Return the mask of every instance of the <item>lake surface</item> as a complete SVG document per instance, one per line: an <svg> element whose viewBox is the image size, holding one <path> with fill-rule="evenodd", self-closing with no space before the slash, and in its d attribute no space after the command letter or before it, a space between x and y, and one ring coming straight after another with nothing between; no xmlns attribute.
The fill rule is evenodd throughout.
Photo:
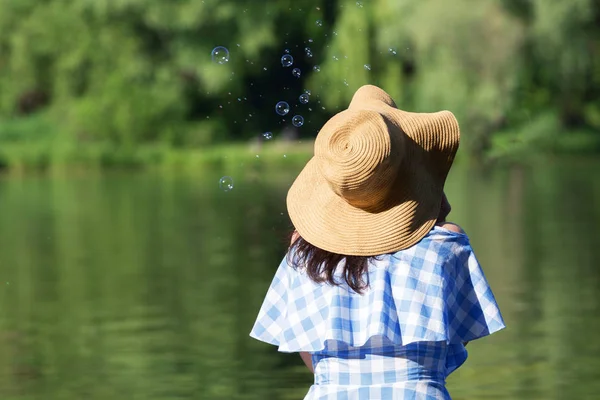
<svg viewBox="0 0 600 400"><path fill-rule="evenodd" d="M277 353L275 348L247 337L273 274L285 252L290 225L285 212L285 195L296 171L271 176L263 170L245 169L243 178L233 174L236 188L226 193L218 188L221 171L194 176L150 173L118 173L47 177L5 177L0 179L0 400L158 399L302 399L313 379L297 356ZM450 377L447 386L455 399L600 399L600 161L550 160L527 167L500 168L486 171L465 167L455 169L448 180L447 192L454 209L450 219L463 225L500 303L508 329L470 344L468 362Z"/></svg>

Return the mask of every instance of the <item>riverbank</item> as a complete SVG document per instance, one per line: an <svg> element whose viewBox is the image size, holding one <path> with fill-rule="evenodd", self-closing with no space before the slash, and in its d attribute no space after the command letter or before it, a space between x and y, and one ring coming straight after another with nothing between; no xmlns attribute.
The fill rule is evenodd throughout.
<svg viewBox="0 0 600 400"><path fill-rule="evenodd" d="M276 136L269 141L257 136L254 140L190 146L176 146L158 139L153 142L132 144L122 143L118 145L107 140L103 141L64 130L59 130L56 122L42 113L31 117L0 120L0 170L5 173L50 172L68 170L187 168L192 169L213 168L228 169L251 162L257 165L266 165L277 167L302 165L312 156L312 140L285 140Z"/></svg>
<svg viewBox="0 0 600 400"><path fill-rule="evenodd" d="M115 145L111 143L79 138L75 141L73 137L58 131L44 119L35 117L23 120L1 121L0 126L0 170L4 173L40 173L82 170L128 169L179 169L192 171L205 169L234 170L263 166L274 169L300 168L313 154L313 139L287 140L276 137L268 141L258 137L251 141L231 142L186 148L163 144ZM493 135L490 149L477 160L483 164L508 163L522 163L537 156L552 155L590 156L600 154L600 134L592 131L576 131L562 132L553 127L558 126L552 118L546 119L540 118L526 126ZM469 160L467 148L462 148L458 156L462 160Z"/></svg>
<svg viewBox="0 0 600 400"><path fill-rule="evenodd" d="M303 165L312 155L312 140L301 140L287 141L278 139L235 142L186 148L171 146L167 144L155 143L132 145L116 145L108 142L94 141L84 138L74 141L72 136L56 131L54 126L46 124L43 118L32 118L27 120L15 121L1 121L0 126L0 170L5 173L13 173L48 172L70 170L137 169L177 168L188 169L207 169L211 168L230 169L242 167L251 162L255 165L268 165L272 167Z"/></svg>
<svg viewBox="0 0 600 400"><path fill-rule="evenodd" d="M304 164L312 155L312 140L291 142L276 141L266 144L231 143L199 149L179 149L158 145L140 145L132 149L120 148L107 144L93 144L65 146L50 146L40 143L0 144L0 169L6 173L51 172L69 169L80 170L125 169L156 169L160 168L175 169L229 169L242 167L246 164L265 165L277 168Z"/></svg>
<svg viewBox="0 0 600 400"><path fill-rule="evenodd" d="M547 113L539 115L523 125L504 130L493 135L491 139L491 148L486 152L484 157L487 162L501 161L511 163L522 162L532 156L547 155L562 155L587 157L600 154L600 132L590 129L571 129L564 131L556 114L552 113Z"/></svg>

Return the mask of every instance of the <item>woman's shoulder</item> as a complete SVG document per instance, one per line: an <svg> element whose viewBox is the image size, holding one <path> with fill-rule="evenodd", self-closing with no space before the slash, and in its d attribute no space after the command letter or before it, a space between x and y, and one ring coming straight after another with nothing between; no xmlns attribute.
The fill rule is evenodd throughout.
<svg viewBox="0 0 600 400"><path fill-rule="evenodd" d="M429 264L443 265L450 258L464 253L465 249L471 248L469 238L465 232L459 225L449 222L443 222L435 225L428 234L412 247L396 252L392 254L392 259L405 261L415 258L425 258Z"/></svg>
<svg viewBox="0 0 600 400"><path fill-rule="evenodd" d="M419 269L430 268L440 274L445 273L446 268L442 268L449 263L448 262L464 255L470 248L469 238L465 232L459 225L449 222L437 223L417 244L407 248L390 254L390 266L402 265L404 267L407 263ZM380 264L384 264L388 258L382 257Z"/></svg>
<svg viewBox="0 0 600 400"><path fill-rule="evenodd" d="M447 230L452 232L461 234L466 235L466 232L457 224L450 222L443 222L436 224L436 226Z"/></svg>

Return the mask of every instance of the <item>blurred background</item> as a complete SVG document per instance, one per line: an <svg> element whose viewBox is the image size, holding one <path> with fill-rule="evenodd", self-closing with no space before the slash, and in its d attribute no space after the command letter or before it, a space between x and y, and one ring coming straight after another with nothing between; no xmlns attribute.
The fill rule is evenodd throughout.
<svg viewBox="0 0 600 400"><path fill-rule="evenodd" d="M600 243L600 5L595 0L365 0L295 1L213 0L0 0L0 398L4 400L156 399L302 399L313 379L296 355L278 354L275 348L247 337L272 276L285 252L291 226L284 207L287 189L312 152L312 142L322 124L347 105L355 89L366 83L379 85L392 95L401 109L425 112L449 109L456 114L462 129L461 149L445 188L453 208L450 218L466 229L502 309L508 329L469 345L469 361L447 380L454 399L597 399L600 387L600 271L597 254Z"/></svg>

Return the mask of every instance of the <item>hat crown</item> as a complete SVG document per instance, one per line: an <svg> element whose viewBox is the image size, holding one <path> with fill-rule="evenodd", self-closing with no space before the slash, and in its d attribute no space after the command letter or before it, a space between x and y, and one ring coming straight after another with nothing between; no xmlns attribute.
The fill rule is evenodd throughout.
<svg viewBox="0 0 600 400"><path fill-rule="evenodd" d="M389 95L381 89L371 85L366 85L357 90L348 108L328 120L315 139L315 155L306 165L288 191L287 208L291 221L302 238L321 249L341 255L371 256L389 253L408 248L421 240L434 225L439 216L445 180L459 145L460 133L457 120L450 112L416 113L398 109Z"/></svg>
<svg viewBox="0 0 600 400"><path fill-rule="evenodd" d="M347 110L338 114L328 121L319 133L315 142L315 156L320 172L334 192L352 206L368 211L375 211L386 205L390 189L397 177L402 157L400 142L402 138L400 129L389 121L387 117L375 110Z"/></svg>

